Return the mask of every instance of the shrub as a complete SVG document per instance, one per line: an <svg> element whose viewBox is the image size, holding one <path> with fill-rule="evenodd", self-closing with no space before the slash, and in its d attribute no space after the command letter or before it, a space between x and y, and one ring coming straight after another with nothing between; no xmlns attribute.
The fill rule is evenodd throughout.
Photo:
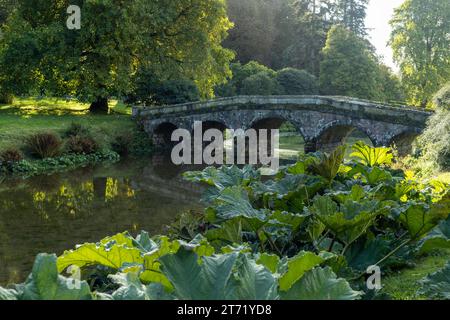
<svg viewBox="0 0 450 320"><path fill-rule="evenodd" d="M124 133L115 137L114 141L112 143L112 149L120 155L123 156L123 155L127 155L131 152L132 146L134 142L134 138L132 134L128 133Z"/></svg>
<svg viewBox="0 0 450 320"><path fill-rule="evenodd" d="M146 156L152 154L153 150L153 147L148 135L144 130L137 129L130 132L126 132L119 135L115 138L111 145L113 151L117 153L122 156L128 156L126 155L135 156Z"/></svg>
<svg viewBox="0 0 450 320"><path fill-rule="evenodd" d="M315 76L311 74L306 71L292 68L287 68L277 72L276 78L280 86L283 88L284 94L291 95L311 95L318 94L319 90L318 80Z"/></svg>
<svg viewBox="0 0 450 320"><path fill-rule="evenodd" d="M27 145L32 155L38 157L42 159L54 157L59 155L62 146L62 142L60 138L54 133L49 132L47 133L39 133L33 135L27 139Z"/></svg>
<svg viewBox="0 0 450 320"><path fill-rule="evenodd" d="M450 84L447 84L444 88L439 91L434 98L434 101L437 107L436 112L428 121L427 128L423 134L419 139L419 145L422 146L422 154L421 163L426 166L426 163L435 170L448 170L450 167Z"/></svg>
<svg viewBox="0 0 450 320"><path fill-rule="evenodd" d="M449 82L440 90L438 92L435 96L433 100L433 101L437 108L445 109L449 110L450 108L450 82Z"/></svg>
<svg viewBox="0 0 450 320"><path fill-rule="evenodd" d="M70 126L68 127L64 133L64 136L70 138L68 137L83 136L89 135L89 128L80 123L72 122Z"/></svg>
<svg viewBox="0 0 450 320"><path fill-rule="evenodd" d="M276 74L275 71L255 61L251 61L244 65L240 63L235 63L231 64L231 68L233 76L231 80L227 83L216 87L215 92L217 96L223 97L239 95L243 95L247 94L243 88L243 84L245 80L252 76L256 75L260 73L266 73L269 77L274 78Z"/></svg>
<svg viewBox="0 0 450 320"><path fill-rule="evenodd" d="M69 139L66 146L68 152L74 154L91 154L96 153L99 149L99 144L92 138L88 136L73 136L69 138Z"/></svg>
<svg viewBox="0 0 450 320"><path fill-rule="evenodd" d="M280 88L278 82L268 73L264 72L260 72L260 73L253 75L249 77L244 80L240 92L243 95L275 95L280 93Z"/></svg>
<svg viewBox="0 0 450 320"><path fill-rule="evenodd" d="M196 101L200 101L200 93L197 87L194 82L186 79L179 80L168 80L163 82L158 86L157 86L155 91L154 98L159 105L167 105L184 103Z"/></svg>
<svg viewBox="0 0 450 320"><path fill-rule="evenodd" d="M15 148L10 148L0 152L0 161L9 162L18 162L22 160L23 160L23 155L21 151Z"/></svg>

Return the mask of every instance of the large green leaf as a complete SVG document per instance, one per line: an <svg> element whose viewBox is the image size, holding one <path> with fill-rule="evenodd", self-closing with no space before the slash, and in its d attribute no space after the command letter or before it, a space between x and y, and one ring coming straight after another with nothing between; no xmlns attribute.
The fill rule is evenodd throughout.
<svg viewBox="0 0 450 320"><path fill-rule="evenodd" d="M371 201L357 202L348 200L339 207L329 196L319 196L314 199L313 205L310 210L317 218L341 240L348 244L353 242L366 232L366 231L373 223L376 217L384 212L388 208L378 209L379 203L376 201Z"/></svg>
<svg viewBox="0 0 450 320"><path fill-rule="evenodd" d="M360 174L362 177L362 181L372 186L376 186L383 182L387 182L392 181L393 178L390 172L377 166L373 167L368 167L360 164L356 164L347 174L351 177Z"/></svg>
<svg viewBox="0 0 450 320"><path fill-rule="evenodd" d="M25 283L19 286L19 298L22 300L90 300L92 297L89 286L86 282L73 279L69 279L59 275L57 268L57 259L56 255L39 254L34 264L32 272Z"/></svg>
<svg viewBox="0 0 450 320"><path fill-rule="evenodd" d="M139 249L132 247L127 247L126 245L108 244L101 244L103 243L96 244L90 243L92 244L86 244L79 246L76 250L65 251L58 259L58 269L60 273L70 266L74 265L80 267L96 265L102 265L117 270L126 264L142 264L144 260Z"/></svg>
<svg viewBox="0 0 450 320"><path fill-rule="evenodd" d="M273 273L276 273L279 265L280 260L279 256L265 253L262 253L259 257L257 261L257 263L262 265L264 266Z"/></svg>
<svg viewBox="0 0 450 320"><path fill-rule="evenodd" d="M181 246L180 241L171 241L166 237L161 237L158 241L157 247L153 251L149 252L144 255L144 265L143 270L140 276L140 280L144 283L148 284L153 283L160 283L169 290L173 289L171 284L165 275L161 272L160 268L161 264L159 258L169 254L177 253Z"/></svg>
<svg viewBox="0 0 450 320"><path fill-rule="evenodd" d="M359 141L353 145L352 149L353 151L350 156L357 159L362 164L370 167L384 165L391 165L393 158L392 150L388 148L382 147L377 147L377 148L369 146L363 142Z"/></svg>
<svg viewBox="0 0 450 320"><path fill-rule="evenodd" d="M287 291L308 271L321 264L325 260L323 258L311 252L302 251L299 254L292 258L288 259L281 264L279 271L281 274L279 281L279 286L281 291Z"/></svg>
<svg viewBox="0 0 450 320"><path fill-rule="evenodd" d="M240 169L236 166L223 166L218 169L214 167L208 167L202 171L192 172L188 172L183 175L186 180L193 182L201 182L211 186L213 186L220 190L222 190L228 187L237 186L243 186L248 184L252 181L259 179L260 176L257 170L255 170L253 166L246 166L242 169Z"/></svg>
<svg viewBox="0 0 450 320"><path fill-rule="evenodd" d="M242 243L242 222L239 218L237 219L231 219L221 224L218 228L210 230L206 232L205 236L210 242L217 241L224 242L228 244L238 244Z"/></svg>
<svg viewBox="0 0 450 320"><path fill-rule="evenodd" d="M422 287L419 291L419 294L425 295L430 298L446 299L450 299L450 261L444 268L430 275L421 281Z"/></svg>
<svg viewBox="0 0 450 320"><path fill-rule="evenodd" d="M336 148L330 155L326 154L322 154L319 160L311 165L309 169L315 174L321 176L331 182L335 178L338 173L340 168L343 163L345 157L346 151L346 146L343 145Z"/></svg>
<svg viewBox="0 0 450 320"><path fill-rule="evenodd" d="M420 241L419 248L419 253L423 254L438 249L450 249L450 217L443 221L428 234L425 238Z"/></svg>
<svg viewBox="0 0 450 320"><path fill-rule="evenodd" d="M200 266L198 256L192 251L181 248L176 254L164 256L160 258L162 272L170 281L174 288L173 294L178 298L184 300L221 300L228 299L233 293L234 287L230 289L229 282L232 274L232 270L238 257L237 253L207 257L202 257Z"/></svg>
<svg viewBox="0 0 450 320"><path fill-rule="evenodd" d="M109 278L116 284L120 286L116 291L111 294L111 299L116 300L173 300L173 296L167 293L162 285L157 283L153 283L147 286L141 283L138 273L132 272L127 273L122 273L114 275L110 275Z"/></svg>
<svg viewBox="0 0 450 320"><path fill-rule="evenodd" d="M345 257L348 263L348 266L352 268L360 271L364 271L370 266L375 264L385 256L392 250L390 241L386 240L381 237L378 237L373 239L361 239L352 244L345 254Z"/></svg>
<svg viewBox="0 0 450 320"><path fill-rule="evenodd" d="M431 230L440 223L439 222L447 218L449 214L448 208L446 206L442 206L439 202L429 207L419 204L415 205L411 205L405 210L400 214L399 219L400 221L408 231L411 238L416 239L420 238Z"/></svg>
<svg viewBox="0 0 450 320"><path fill-rule="evenodd" d="M229 285L236 289L231 291L231 296L227 297L230 299L241 300L275 300L278 296L278 289L277 291L278 284L275 278L271 272L263 266L256 263L253 259L249 259L247 255L239 255L235 268L238 269L234 272Z"/></svg>
<svg viewBox="0 0 450 320"><path fill-rule="evenodd" d="M283 211L297 212L301 213L305 205L310 199L310 197L317 193L327 185L327 183L325 179L321 177L308 175L287 175L278 180L252 184L252 188L253 194L262 198L266 206L274 210Z"/></svg>
<svg viewBox="0 0 450 320"><path fill-rule="evenodd" d="M325 268L316 268L308 272L286 292L282 292L280 297L284 300L355 300L360 298L363 293L353 290L345 279L338 279L329 266Z"/></svg>
<svg viewBox="0 0 450 320"><path fill-rule="evenodd" d="M215 199L215 207L211 208L216 214L216 216L219 220L224 221L239 217L245 220L252 228L257 229L264 225L267 217L267 211L255 209L250 202L248 196L247 191L240 187L229 187L221 191Z"/></svg>

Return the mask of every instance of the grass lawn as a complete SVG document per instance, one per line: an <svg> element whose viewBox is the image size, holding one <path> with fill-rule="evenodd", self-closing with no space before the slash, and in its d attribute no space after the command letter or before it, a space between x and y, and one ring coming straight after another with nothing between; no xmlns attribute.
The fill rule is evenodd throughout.
<svg viewBox="0 0 450 320"><path fill-rule="evenodd" d="M0 106L0 150L10 147L22 147L25 143L26 138L32 134L39 132L51 131L62 134L69 127L72 122L80 123L90 128L91 132L99 143L103 145L109 143L111 139L121 132L132 130L135 124L130 117L131 110L122 103L115 101L111 101L112 111L111 115L92 115L87 112L90 105L80 103L75 101L68 101L59 99L16 99L13 105Z"/></svg>
<svg viewBox="0 0 450 320"><path fill-rule="evenodd" d="M417 291L420 287L419 281L430 274L435 272L442 268L450 259L450 250L443 250L420 258L415 263L415 267L402 270L395 274L389 276L382 280L383 289L382 290L392 296L393 299L406 300L411 300L426 299L417 294Z"/></svg>

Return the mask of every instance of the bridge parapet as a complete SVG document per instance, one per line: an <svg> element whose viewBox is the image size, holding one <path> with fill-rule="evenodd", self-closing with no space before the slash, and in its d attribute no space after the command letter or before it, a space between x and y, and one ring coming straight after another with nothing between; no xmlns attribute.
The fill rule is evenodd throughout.
<svg viewBox="0 0 450 320"><path fill-rule="evenodd" d="M153 137L154 143L163 140L167 146L170 141L171 132L177 128L192 130L195 121L202 121L210 127L237 129L246 129L254 127L272 129L277 128L284 122L290 122L303 137L307 145L312 146L332 145L341 142L353 129L357 129L365 133L372 141L374 145L389 145L393 142L404 141L406 136L408 141L422 132L432 112L407 106L399 107L361 99L335 96L237 96L207 101L159 107L133 107L133 116L142 123L144 128Z"/></svg>
<svg viewBox="0 0 450 320"><path fill-rule="evenodd" d="M294 110L307 110L323 112L350 113L354 116L368 119L381 118L388 122L413 124L424 127L432 112L408 106L398 107L372 101L348 97L334 96L236 96L234 97L222 98L213 100L157 107L147 107L137 106L133 107L133 116L141 118L150 118L155 119L167 117L171 117L182 114L184 115L222 111L233 111L243 109L264 109L271 110L275 109Z"/></svg>

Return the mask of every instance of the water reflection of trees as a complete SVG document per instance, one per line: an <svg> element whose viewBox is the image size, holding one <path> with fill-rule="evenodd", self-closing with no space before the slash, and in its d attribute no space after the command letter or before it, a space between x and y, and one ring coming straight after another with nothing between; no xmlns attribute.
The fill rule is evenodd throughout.
<svg viewBox="0 0 450 320"><path fill-rule="evenodd" d="M152 179L155 175L153 169L149 170L145 163L133 168L127 165L127 171L114 168L85 169L74 172L30 179L4 182L0 185L0 284L22 281L24 276L31 270L33 259L39 252L54 252L58 254L80 243L97 241L107 235L127 230L134 233L144 229L152 233L161 233L164 225L171 223L177 214L190 208L199 201L196 194L190 199L183 193L183 200L179 200L176 193L154 191L165 186L157 186L149 189L141 188L147 184L156 183Z"/></svg>

